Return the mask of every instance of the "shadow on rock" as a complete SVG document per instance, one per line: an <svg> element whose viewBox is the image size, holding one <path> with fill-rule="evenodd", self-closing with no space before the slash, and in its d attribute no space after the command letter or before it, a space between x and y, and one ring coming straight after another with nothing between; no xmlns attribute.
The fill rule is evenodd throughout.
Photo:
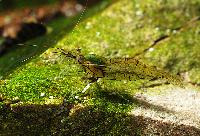
<svg viewBox="0 0 200 136"><path fill-rule="evenodd" d="M98 98L105 99L105 100L113 103L128 104L133 104L137 106L142 107L146 109L152 109L156 111L159 111L167 113L175 113L175 112L164 107L159 105L155 105L146 101L145 100L134 96L126 93L124 91L108 90L99 90L98 95L97 93L98 97Z"/></svg>
<svg viewBox="0 0 200 136"><path fill-rule="evenodd" d="M64 128L60 129L63 131L56 132L56 134L63 135L170 135L168 136L175 135L191 135L198 136L200 132L200 129L191 126L183 125L179 125L168 122L164 122L147 118L140 116L129 115L120 113L111 112L107 112L106 113L104 109L99 109L97 110L92 107L85 107L85 108L77 110L76 112L67 119Z"/></svg>
<svg viewBox="0 0 200 136"><path fill-rule="evenodd" d="M0 128L0 135L27 135L25 134L34 135L107 135L143 135L147 134L160 135L192 135L194 136L199 135L200 131L199 129L191 126L183 125L179 125L172 123L168 122L164 122L140 116L136 116L125 113L113 112L106 111L105 107L85 106L87 107L76 108L72 105L43 105L45 106L37 105L30 105L28 106L20 106L13 109L6 109L0 112L0 119L1 123ZM73 112L70 111L73 110Z"/></svg>

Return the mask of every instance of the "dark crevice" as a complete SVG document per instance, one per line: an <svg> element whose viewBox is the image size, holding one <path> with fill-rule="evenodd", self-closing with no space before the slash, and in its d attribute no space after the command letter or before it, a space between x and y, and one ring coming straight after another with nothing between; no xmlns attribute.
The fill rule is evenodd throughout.
<svg viewBox="0 0 200 136"><path fill-rule="evenodd" d="M193 82L189 81L188 83L189 83L194 86L200 86L200 83Z"/></svg>
<svg viewBox="0 0 200 136"><path fill-rule="evenodd" d="M137 52L134 56L136 57L146 53L150 48L153 48L163 41L170 38L172 35L173 34L167 34L169 35L165 34L167 35L163 35L155 40L154 40L152 44L150 44L150 46L142 51L138 53ZM172 29L172 31L175 31L180 32L185 30L183 29L185 29L191 25L192 24L197 23L195 22L200 21L200 16L196 16L198 17L193 18L189 21L183 24L182 26Z"/></svg>

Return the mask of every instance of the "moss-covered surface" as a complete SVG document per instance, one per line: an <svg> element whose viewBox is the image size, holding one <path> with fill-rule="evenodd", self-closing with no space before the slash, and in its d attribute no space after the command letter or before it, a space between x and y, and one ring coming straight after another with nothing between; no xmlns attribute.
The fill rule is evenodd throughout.
<svg viewBox="0 0 200 136"><path fill-rule="evenodd" d="M131 56L141 53L140 58L147 64L155 65L166 70L174 74L178 73L189 76L186 80L199 84L200 80L199 72L200 58L198 51L200 47L198 44L200 40L199 36L200 30L200 26L198 20L188 24L188 22L199 15L199 6L200 2L196 0L187 1L175 0L156 1L152 0L122 0L111 3L106 0L93 9L87 11L80 23L75 27L78 18L68 19L60 19L48 25L54 29L52 33L29 42L27 45L35 45L24 48L20 47L15 51L11 52L0 59L0 69L1 73L0 88L0 105L1 109L0 120L0 134L45 134L43 135L51 134L60 135L58 134L85 135L140 135L150 131L145 131L145 126L149 125L144 123L150 121L139 117L130 116L128 112L136 106L140 106L143 103L131 97L137 92L142 91L141 86L145 83L152 84L151 82L143 81L116 81L102 80L98 83L92 85L86 93L82 93L83 88L87 85L88 81L82 78L85 74L82 68L75 61L64 56L59 56L59 53L54 53L58 47L68 50L72 50L81 47L83 55L94 53L100 56L109 58ZM142 52L146 49L157 39L164 35L169 35L169 38L162 41L146 52ZM163 133L173 125L169 124L164 124ZM187 129L187 127L179 126L176 129L182 128ZM166 87L166 84L158 88L160 89ZM182 30L174 30L181 26ZM105 8L109 3L109 7ZM197 128L193 128L195 132ZM154 89L156 93L157 88Z"/></svg>

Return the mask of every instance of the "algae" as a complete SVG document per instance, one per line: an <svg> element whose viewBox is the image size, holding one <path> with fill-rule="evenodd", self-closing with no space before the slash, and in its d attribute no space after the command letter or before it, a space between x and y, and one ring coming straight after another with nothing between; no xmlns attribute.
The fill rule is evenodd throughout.
<svg viewBox="0 0 200 136"><path fill-rule="evenodd" d="M146 64L157 66L173 74L179 73L181 75L188 73L190 81L199 85L200 79L198 74L199 68L199 26L198 21L191 26L181 31L176 30L178 27L183 26L190 20L199 15L198 5L200 4L198 0L185 1L179 0L170 0L160 1L146 0L142 1L136 0L120 0L110 4L111 1L104 1L99 5L88 11L79 24L75 25L80 16L70 20L61 19L51 24L60 27L50 34L36 39L25 44L32 45L39 45L17 49L0 59L1 71L0 93L4 98L1 104L1 110L0 119L1 125L0 134L38 134L49 135L53 134L62 135L66 134L77 135L131 135L148 133L151 134L154 132L146 131L149 122L153 123L152 119L145 119L142 117L137 117L127 114L136 106L146 105L142 101L133 99L133 95L137 92L144 91L142 88L143 84L153 84L152 82L142 81L115 81L103 80L93 85L89 88L88 93L82 94L81 92L88 82L82 78L85 74L82 68L72 59L67 58L56 53L56 48L62 48L68 50L72 50L80 47L84 56L95 53L99 56L111 58L118 57L133 57L140 52L140 60ZM142 52L151 46L153 42L164 35L170 34L169 38L162 41L146 52ZM160 123L166 130L162 129L164 134L168 130L175 124L168 123L164 124ZM184 129L190 129L188 126L176 126L182 134ZM51 107L51 99L62 100ZM19 104L12 103L17 96ZM160 89L166 88L166 85L161 85ZM195 132L199 131L196 127L192 129ZM31 58L23 63L20 62L29 58ZM4 103L8 100L12 102ZM159 88L153 88L154 91Z"/></svg>

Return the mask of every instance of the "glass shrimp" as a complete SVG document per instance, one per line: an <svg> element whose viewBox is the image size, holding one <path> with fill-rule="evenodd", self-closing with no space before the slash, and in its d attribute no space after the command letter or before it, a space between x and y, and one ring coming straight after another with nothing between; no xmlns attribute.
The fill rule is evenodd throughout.
<svg viewBox="0 0 200 136"><path fill-rule="evenodd" d="M127 58L111 58L97 57L96 55L92 54L84 57L81 53L80 49L79 49L74 52L66 52L65 50L61 49L60 49L63 55L75 59L83 68L86 73L86 78L90 80L90 83L85 87L83 92L85 92L89 87L91 83L95 82L99 79L102 78L110 80L125 80L134 81L138 80L143 79L151 81L152 80L163 79L167 81L169 83L184 88L183 82L181 78L177 75L173 75L163 70L158 69L157 67L148 65L133 57Z"/></svg>

